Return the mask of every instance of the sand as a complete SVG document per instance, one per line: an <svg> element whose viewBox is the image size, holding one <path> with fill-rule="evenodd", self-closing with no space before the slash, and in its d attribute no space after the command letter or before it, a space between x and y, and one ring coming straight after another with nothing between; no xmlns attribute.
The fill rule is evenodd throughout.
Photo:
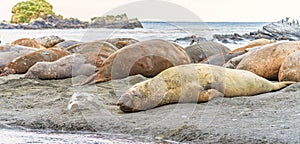
<svg viewBox="0 0 300 144"><path fill-rule="evenodd" d="M134 136L148 137L154 140L163 142L170 141L182 142L223 143L300 143L300 97L300 83L296 83L281 90L251 97L223 98L217 98L211 101L204 103L175 104L163 106L151 110L134 113L124 113L120 111L116 105L117 100L122 92L132 85L146 79L140 75L130 77L126 79L107 82L94 85L76 86L78 82L86 78L81 76L72 79L54 80L21 79L22 75L8 75L10 76L0 77L0 128L15 127L23 127L33 129L53 130L62 131L84 131L104 133L123 134Z"/></svg>

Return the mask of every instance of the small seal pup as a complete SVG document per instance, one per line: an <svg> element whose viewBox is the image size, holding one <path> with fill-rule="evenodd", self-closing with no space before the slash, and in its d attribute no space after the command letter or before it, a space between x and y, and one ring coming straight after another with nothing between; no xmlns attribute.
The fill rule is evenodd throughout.
<svg viewBox="0 0 300 144"><path fill-rule="evenodd" d="M131 112L151 109L155 107L173 103L203 102L208 101L216 97L223 97L251 96L281 89L295 82L281 82L273 83L248 71L223 68L223 67L205 64L189 64L172 67L162 72L153 78L136 84L126 91L119 99L117 104L123 112Z"/></svg>

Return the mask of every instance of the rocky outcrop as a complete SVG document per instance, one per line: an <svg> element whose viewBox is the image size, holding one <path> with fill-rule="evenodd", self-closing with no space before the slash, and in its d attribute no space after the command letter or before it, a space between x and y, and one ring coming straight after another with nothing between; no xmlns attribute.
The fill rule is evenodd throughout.
<svg viewBox="0 0 300 144"><path fill-rule="evenodd" d="M224 43L235 43L236 41L251 40L263 38L273 40L289 40L293 41L300 40L300 28L299 21L295 19L290 19L288 16L287 18L280 20L281 21L271 23L265 26L263 26L262 30L257 30L259 31L247 33L242 35L238 34L217 35L214 35L214 39L215 39Z"/></svg>
<svg viewBox="0 0 300 144"><path fill-rule="evenodd" d="M94 28L123 28L128 29L139 28L143 28L142 24L141 23L138 19L128 19L127 15L125 14L121 14L123 15L111 16L99 17L95 17L91 19L92 21L89 27Z"/></svg>
<svg viewBox="0 0 300 144"><path fill-rule="evenodd" d="M0 29L64 29L85 28L115 28L128 29L139 28L143 28L142 24L141 23L138 19L128 19L126 13L121 15L92 18L91 22L82 21L78 19L74 18L61 19L54 15L48 15L44 17L41 19L34 20L27 24L26 23L22 24L12 24L1 22L0 23Z"/></svg>

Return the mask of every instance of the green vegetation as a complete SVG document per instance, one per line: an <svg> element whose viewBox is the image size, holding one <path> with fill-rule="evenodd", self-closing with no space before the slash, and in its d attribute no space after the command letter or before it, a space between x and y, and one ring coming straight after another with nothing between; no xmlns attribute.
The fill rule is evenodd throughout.
<svg viewBox="0 0 300 144"><path fill-rule="evenodd" d="M32 20L41 18L49 14L55 15L55 13L51 10L53 9L52 5L44 0L28 0L20 2L13 6L12 10L12 14L11 23L28 23Z"/></svg>

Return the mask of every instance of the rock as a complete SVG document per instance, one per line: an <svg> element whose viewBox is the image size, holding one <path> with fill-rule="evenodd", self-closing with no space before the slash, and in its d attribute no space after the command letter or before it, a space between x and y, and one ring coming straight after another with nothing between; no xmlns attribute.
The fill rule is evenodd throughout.
<svg viewBox="0 0 300 144"><path fill-rule="evenodd" d="M223 45L219 43L210 41L206 41L208 42L200 42L191 46L189 46L184 49L187 53L189 56L192 63L198 63L202 61L210 56L218 54L224 54L229 52L230 50L230 49Z"/></svg>
<svg viewBox="0 0 300 144"><path fill-rule="evenodd" d="M293 81L300 82L300 51L297 51L291 54L287 57L286 58L282 64L279 71L278 76L279 81Z"/></svg>
<svg viewBox="0 0 300 144"><path fill-rule="evenodd" d="M179 38L175 39L174 42L179 43L185 42L186 43L191 43L193 39L191 36L186 36L188 37ZM195 39L200 40L198 41L203 42L207 41L207 39L202 37L196 37Z"/></svg>
<svg viewBox="0 0 300 144"><path fill-rule="evenodd" d="M213 38L224 43L234 43L238 41L249 40L259 39L263 38L271 40L288 40L293 41L300 40L300 28L299 21L295 19L291 19L288 17L279 21L268 24L264 26L263 26L262 30L259 30L255 32L251 32L248 34L241 35L237 34L216 35L212 36L215 37Z"/></svg>
<svg viewBox="0 0 300 144"><path fill-rule="evenodd" d="M49 36L45 36L33 39L38 42L43 46L46 48L50 48L54 46L59 43L64 41L65 40L57 36L51 35Z"/></svg>
<svg viewBox="0 0 300 144"><path fill-rule="evenodd" d="M115 16L109 16L92 18L91 22L82 21L76 18L70 18L62 19L57 16L50 14L35 20L33 20L27 24L26 23L22 24L12 24L0 22L0 29L55 29L64 29L85 28L119 28L130 29L137 28L143 28L142 24L141 23L138 19L128 19L126 14L119 15Z"/></svg>
<svg viewBox="0 0 300 144"><path fill-rule="evenodd" d="M90 24L89 25L90 28L121 28L128 29L139 28L143 28L142 24L141 23L138 19L128 19L127 15L125 14L120 14L122 15L113 16L107 15L109 16L99 17L95 17L90 20L92 20Z"/></svg>

